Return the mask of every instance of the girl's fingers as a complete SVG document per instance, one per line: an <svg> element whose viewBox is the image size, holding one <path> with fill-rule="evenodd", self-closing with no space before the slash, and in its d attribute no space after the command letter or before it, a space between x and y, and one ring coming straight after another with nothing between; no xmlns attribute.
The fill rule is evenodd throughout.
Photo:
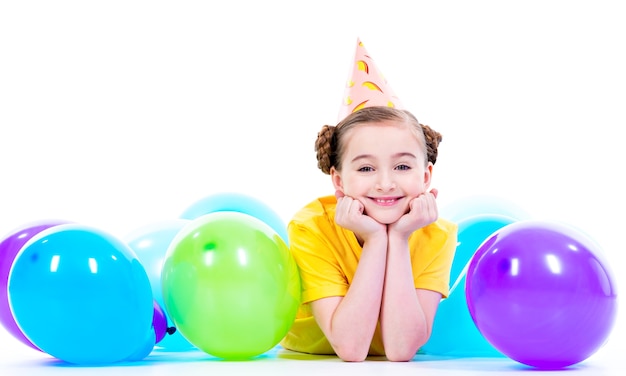
<svg viewBox="0 0 626 376"><path fill-rule="evenodd" d="M345 196L340 190L336 190L335 193L335 197L338 199Z"/></svg>
<svg viewBox="0 0 626 376"><path fill-rule="evenodd" d="M430 193L435 197L433 198L437 198L438 194L438 190L435 188L434 188L430 190Z"/></svg>

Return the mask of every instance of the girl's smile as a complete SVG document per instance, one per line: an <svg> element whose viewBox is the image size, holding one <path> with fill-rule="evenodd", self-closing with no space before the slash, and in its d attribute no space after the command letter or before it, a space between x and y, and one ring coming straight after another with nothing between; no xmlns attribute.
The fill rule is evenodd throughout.
<svg viewBox="0 0 626 376"><path fill-rule="evenodd" d="M398 204L402 198L403 197L371 197L370 199L380 206L392 206Z"/></svg>

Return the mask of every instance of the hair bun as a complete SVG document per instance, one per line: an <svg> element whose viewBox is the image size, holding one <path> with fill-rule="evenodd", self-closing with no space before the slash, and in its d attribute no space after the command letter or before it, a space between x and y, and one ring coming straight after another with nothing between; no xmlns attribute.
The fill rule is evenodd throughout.
<svg viewBox="0 0 626 376"><path fill-rule="evenodd" d="M437 159L438 153L438 146L442 139L442 135L438 132L429 127L428 125L420 124L424 132L427 149L428 162L435 164Z"/></svg>
<svg viewBox="0 0 626 376"><path fill-rule="evenodd" d="M315 143L315 147L316 155L318 162L318 167L322 172L326 174L330 174L330 170L333 164L332 155L332 140L335 129L335 126L329 125L324 125L319 132Z"/></svg>

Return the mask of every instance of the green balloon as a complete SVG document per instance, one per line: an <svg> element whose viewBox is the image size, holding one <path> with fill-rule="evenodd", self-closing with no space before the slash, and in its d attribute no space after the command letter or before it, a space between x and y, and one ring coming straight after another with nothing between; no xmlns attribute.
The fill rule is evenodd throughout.
<svg viewBox="0 0 626 376"><path fill-rule="evenodd" d="M300 278L298 268L284 240L268 225L255 217L239 212L214 212L194 219L182 229L172 241L167 251L161 275L162 289L165 308L177 329L190 343L208 354L225 359L244 359L260 355L276 346L287 333L294 321L301 299Z"/></svg>

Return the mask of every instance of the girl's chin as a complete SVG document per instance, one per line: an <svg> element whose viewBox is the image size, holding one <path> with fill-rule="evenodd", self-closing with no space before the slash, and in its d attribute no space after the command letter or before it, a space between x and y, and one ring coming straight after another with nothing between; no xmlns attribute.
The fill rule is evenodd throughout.
<svg viewBox="0 0 626 376"><path fill-rule="evenodd" d="M374 213L370 214L366 214L371 217L379 223L387 225L397 222L401 217L402 213L398 214L386 213Z"/></svg>

